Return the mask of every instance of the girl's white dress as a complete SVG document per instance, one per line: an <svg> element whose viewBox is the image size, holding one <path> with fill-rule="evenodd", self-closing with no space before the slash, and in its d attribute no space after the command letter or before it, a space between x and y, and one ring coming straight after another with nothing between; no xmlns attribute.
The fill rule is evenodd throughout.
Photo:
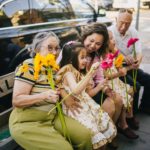
<svg viewBox="0 0 150 150"><path fill-rule="evenodd" d="M69 110L68 111L64 103L63 106L63 112L67 115L73 118L78 121L83 125L87 127L87 128L91 130L92 138L93 148L96 149L103 146L107 143L112 141L112 140L116 135L116 128L112 121L106 112L102 111L99 110L101 110L99 105L84 91L79 95L74 95L79 101L79 102L82 107L81 111L75 115ZM78 83L80 82L82 78L81 73L76 70L71 64L69 64L60 69L60 70L56 76L56 82L58 86L59 87L65 89L67 93L70 93L71 92L70 88L66 85L65 85L63 81L64 77L67 72L72 72L74 75L76 79L77 84Z"/></svg>
<svg viewBox="0 0 150 150"><path fill-rule="evenodd" d="M126 84L122 81L118 78L120 77L116 78L115 78L111 80L113 81L109 80L109 86L112 87L112 82L113 84L113 90L121 96L122 98L123 103L125 108L127 108L131 106L131 101L133 101L133 97L128 93L131 89L131 86L127 84ZM118 72L116 68L113 66L110 68L112 73L113 74ZM110 70L109 73L110 75Z"/></svg>

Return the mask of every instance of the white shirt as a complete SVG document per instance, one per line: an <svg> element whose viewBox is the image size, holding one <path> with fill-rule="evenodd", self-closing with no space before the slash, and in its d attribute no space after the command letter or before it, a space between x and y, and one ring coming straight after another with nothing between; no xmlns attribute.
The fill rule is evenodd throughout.
<svg viewBox="0 0 150 150"><path fill-rule="evenodd" d="M120 34L118 30L117 29L116 25L113 25L107 29L110 30L112 32L114 40L115 40L116 46L120 51L122 54L126 56L127 55L132 55L133 46L130 46L128 49L127 46L128 40L131 38L137 38L139 39L135 44L135 49L137 54L142 52L141 44L138 34L135 28L131 27L130 26L127 32L126 32L124 36Z"/></svg>

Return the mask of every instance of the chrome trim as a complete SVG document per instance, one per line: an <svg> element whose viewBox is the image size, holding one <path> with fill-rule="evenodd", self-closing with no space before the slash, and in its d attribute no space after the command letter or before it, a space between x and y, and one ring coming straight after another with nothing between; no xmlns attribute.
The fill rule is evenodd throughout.
<svg viewBox="0 0 150 150"><path fill-rule="evenodd" d="M44 25L57 24L61 23L65 23L68 22L66 23L73 22L77 22L86 21L90 19L93 19L91 18L82 18L78 19L72 19L60 21L49 22L39 23L24 25L23 25L8 27L0 28L0 32L2 30L13 29L22 28L31 27Z"/></svg>

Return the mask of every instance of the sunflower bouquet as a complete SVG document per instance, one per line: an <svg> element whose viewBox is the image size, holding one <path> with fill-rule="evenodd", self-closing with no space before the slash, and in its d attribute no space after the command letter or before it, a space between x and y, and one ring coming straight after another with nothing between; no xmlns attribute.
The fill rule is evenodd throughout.
<svg viewBox="0 0 150 150"><path fill-rule="evenodd" d="M49 54L45 56L42 56L38 53L37 53L34 59L34 78L36 81L39 77L40 72L42 71L42 67L44 67L46 69L47 73L47 79L49 84L51 88L51 89L55 90L54 73L55 72L59 69L59 67L56 62L55 56L53 54ZM69 139L70 139L67 132L67 128L64 116L61 105L59 102L56 102L56 106L58 113L59 118L61 122L62 127L64 136ZM48 114L50 114L49 112Z"/></svg>

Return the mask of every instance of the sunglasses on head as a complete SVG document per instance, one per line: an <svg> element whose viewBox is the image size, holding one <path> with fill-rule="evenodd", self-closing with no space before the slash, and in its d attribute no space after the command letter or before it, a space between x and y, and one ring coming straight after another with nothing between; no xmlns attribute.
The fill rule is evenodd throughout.
<svg viewBox="0 0 150 150"><path fill-rule="evenodd" d="M133 14L133 11L130 9L125 9L123 8L119 10L119 13L125 13L126 12L130 14Z"/></svg>

